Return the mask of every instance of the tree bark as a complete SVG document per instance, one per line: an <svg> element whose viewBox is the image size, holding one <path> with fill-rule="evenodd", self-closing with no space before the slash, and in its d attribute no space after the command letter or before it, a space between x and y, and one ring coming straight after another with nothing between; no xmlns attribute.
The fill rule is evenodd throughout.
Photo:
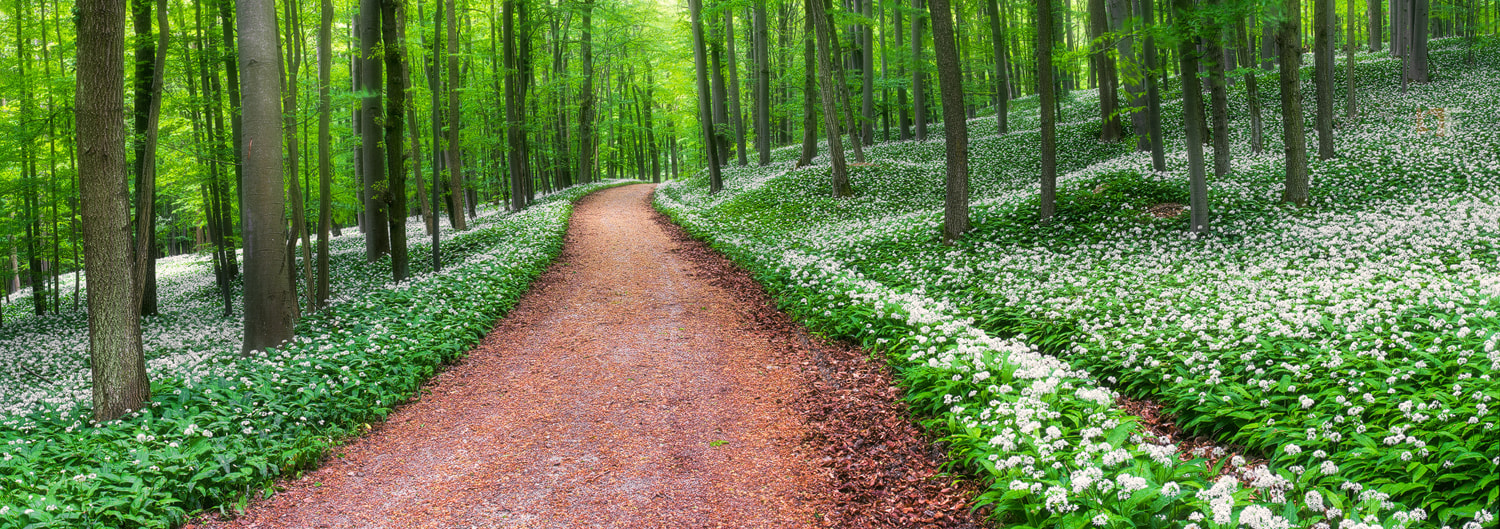
<svg viewBox="0 0 1500 529"><path fill-rule="evenodd" d="M1318 136L1318 154L1320 159L1326 160L1334 157L1333 128L1333 93L1334 89L1333 72L1335 67L1333 50L1334 30L1334 0L1314 0L1314 22L1315 100L1316 106L1315 125Z"/></svg>
<svg viewBox="0 0 1500 529"><path fill-rule="evenodd" d="M1214 175L1220 177L1229 173L1231 164L1231 154L1229 145L1227 87L1225 70L1227 55L1224 51L1224 27L1216 20L1210 22L1205 29L1207 33L1204 44L1205 54L1210 62L1210 98L1212 126L1212 140L1214 148ZM1210 0L1210 5L1217 7L1221 3L1217 0Z"/></svg>
<svg viewBox="0 0 1500 529"><path fill-rule="evenodd" d="M133 0L132 5L136 43L135 128L135 160L133 167L135 176L136 206L135 282L134 287L135 303L141 316L157 315L158 311L155 266L155 221L156 155L163 77L170 34L164 3L158 0L158 18L161 29L157 33L160 43L153 44L151 40L152 28L150 0Z"/></svg>
<svg viewBox="0 0 1500 529"><path fill-rule="evenodd" d="M1148 32L1143 43L1143 53L1144 57L1147 113L1147 137L1144 144L1138 143L1138 150L1149 146L1154 171L1166 171L1163 139L1161 125L1161 99L1159 91L1159 78L1157 72L1156 49L1153 36ZM1152 0L1136 0L1141 19L1148 24L1153 20L1152 11Z"/></svg>
<svg viewBox="0 0 1500 529"><path fill-rule="evenodd" d="M872 4L874 0L859 0L861 10L866 22L860 24L859 32L861 45L859 54L862 86L860 135L860 140L863 145L872 145L874 141L874 97L873 30L868 21L873 19Z"/></svg>
<svg viewBox="0 0 1500 529"><path fill-rule="evenodd" d="M817 115L816 102L819 98L817 91L818 87L816 79L816 53L814 31L812 22L810 18L804 23L804 82L803 105L803 137L801 153L797 167L811 165L813 159L817 154Z"/></svg>
<svg viewBox="0 0 1500 529"><path fill-rule="evenodd" d="M1429 4L1428 0L1405 0L1410 6L1411 15L1408 17L1410 26L1407 36L1410 55L1406 63L1406 77L1409 81L1424 83L1429 82L1428 59L1428 36ZM1323 0L1329 2L1333 0Z"/></svg>
<svg viewBox="0 0 1500 529"><path fill-rule="evenodd" d="M141 407L149 396L150 389L142 350L140 321L132 299L134 268L130 263L131 239L124 145L124 3L117 0L79 0L75 5L78 71L90 74L77 76L75 107L79 151L78 168L82 209L86 272L90 281L88 301L89 350L92 379L93 419L99 422L112 420Z"/></svg>
<svg viewBox="0 0 1500 529"><path fill-rule="evenodd" d="M1381 0L1367 0L1366 4L1368 19L1368 39L1369 51L1374 52L1379 51L1381 47L1383 16L1381 10Z"/></svg>
<svg viewBox="0 0 1500 529"><path fill-rule="evenodd" d="M739 70L737 64L737 55L735 49L735 41L732 9L726 9L724 13L725 31L725 43L727 47L729 78L729 85L726 97L730 121L735 137L737 164L741 166L748 165L744 126L741 108L741 93L739 81Z"/></svg>
<svg viewBox="0 0 1500 529"><path fill-rule="evenodd" d="M1352 126L1357 114L1355 94L1356 94L1356 76L1354 54L1357 25L1353 16L1354 12L1354 0L1346 0L1347 16L1346 59L1347 66L1346 73L1346 114L1345 118L1348 125Z"/></svg>
<svg viewBox="0 0 1500 529"><path fill-rule="evenodd" d="M405 135L404 120L407 102L405 81L408 77L407 70L404 19L404 9L402 0L381 0L381 11L383 56L386 68L386 85L387 107L385 112L384 137L388 183L386 195L393 280L398 283L410 276L410 270L406 228L406 220L408 213L403 143Z"/></svg>
<svg viewBox="0 0 1500 529"><path fill-rule="evenodd" d="M462 161L459 137L462 123L459 93L459 86L463 79L460 70L456 17L456 0L447 0L447 49L448 81L447 92L448 96L447 165L449 173L449 191L452 202L451 215L454 230L463 231L467 229L467 223L464 206L467 198L466 188L462 174Z"/></svg>
<svg viewBox="0 0 1500 529"><path fill-rule="evenodd" d="M948 0L929 0L933 29L934 47L938 69L937 73L942 101L945 126L945 153L946 169L943 237L945 244L952 244L969 229L968 141L965 114L964 95L951 11Z"/></svg>
<svg viewBox="0 0 1500 529"><path fill-rule="evenodd" d="M595 118L593 81L592 16L593 0L583 0L580 4L582 12L582 22L580 42L580 53L582 72L582 85L579 92L579 125L578 129L579 143L577 184L584 184L594 182L595 162L593 146L594 140L593 122Z"/></svg>
<svg viewBox="0 0 1500 529"><path fill-rule="evenodd" d="M693 39L700 126L703 133L702 139L710 177L710 194L716 193L722 190L722 181L716 137L713 131L714 123L711 110L712 93L710 87L703 26L701 18L702 7L701 0L689 0ZM589 20L585 18L586 28Z"/></svg>
<svg viewBox="0 0 1500 529"><path fill-rule="evenodd" d="M999 7L996 0L987 0L988 14L994 60L994 71L997 108L997 129L1000 134L1008 134L1009 90L1008 68L1005 50L1005 39L1001 29L999 17Z"/></svg>
<svg viewBox="0 0 1500 529"><path fill-rule="evenodd" d="M1041 148L1040 198L1039 213L1040 221L1045 224L1050 222L1055 213L1056 205L1056 117L1054 113L1056 93L1053 83L1052 52L1052 10L1051 0L1036 0L1036 76L1039 93Z"/></svg>
<svg viewBox="0 0 1500 529"><path fill-rule="evenodd" d="M832 170L832 193L834 197L847 197L853 194L849 181L842 143L842 136L837 103L838 81L833 74L834 66L830 48L835 45L825 7L822 0L807 0L808 19L814 27L817 43L818 65L822 106Z"/></svg>
<svg viewBox="0 0 1500 529"><path fill-rule="evenodd" d="M288 280L292 261L286 251L285 199L283 194L280 86L278 69L275 6L271 0L239 0L238 24L240 69L243 74L243 126L246 143L243 159L245 163L244 195L246 208L242 230L244 241L245 265L244 290L254 295L244 295L244 341L241 351L247 354L280 345L292 337L294 322L293 312L295 303Z"/></svg>
<svg viewBox="0 0 1500 529"><path fill-rule="evenodd" d="M320 0L320 20L318 34L318 71L319 81L318 124L319 224L316 297L312 310L318 310L325 306L330 295L329 286L330 263L331 197L332 162L331 157L331 61L332 55L331 28L333 16L332 0Z"/></svg>
<svg viewBox="0 0 1500 529"><path fill-rule="evenodd" d="M1301 58L1301 42L1300 27L1301 0L1283 0L1282 19L1278 37L1283 137L1285 152L1285 180L1282 201L1301 206L1306 204L1309 198L1307 156L1307 151L1301 89L1298 72Z"/></svg>
<svg viewBox="0 0 1500 529"><path fill-rule="evenodd" d="M1241 61L1248 66L1244 76L1246 87L1247 103L1251 125L1250 144L1253 153L1258 154L1262 153L1264 149L1264 140L1262 111L1259 99L1258 79L1255 73L1253 55L1255 47L1250 37L1243 19L1237 26L1240 40L1244 41L1244 46L1241 47Z"/></svg>
<svg viewBox="0 0 1500 529"><path fill-rule="evenodd" d="M359 0L359 71L357 91L360 95L360 121L362 172L366 260L373 263L390 252L390 235L386 207L389 191L386 175L386 164L381 125L385 120L381 99L383 68L379 55L381 51L381 0Z"/></svg>
<svg viewBox="0 0 1500 529"><path fill-rule="evenodd" d="M921 0L912 0L911 40L912 90L914 119L916 132L915 137L917 141L927 141L927 123L926 100L924 76L923 40L922 33L923 28L922 19L918 13L925 11Z"/></svg>
<svg viewBox="0 0 1500 529"><path fill-rule="evenodd" d="M1093 58L1096 69L1099 91L1101 120L1102 124L1101 141L1108 143L1118 143L1122 138L1121 126L1118 115L1118 107L1116 89L1118 81L1115 72L1115 59L1109 53L1108 45L1102 40L1108 29L1104 0L1088 0L1090 23L1090 39L1095 40Z"/></svg>
<svg viewBox="0 0 1500 529"><path fill-rule="evenodd" d="M755 126L756 146L759 157L759 165L767 165L771 162L770 113L770 71L768 35L766 7L764 0L754 2L754 53L756 74L755 99ZM651 114L649 104L647 110L647 118L649 123ZM657 172L653 169L654 179Z"/></svg>
<svg viewBox="0 0 1500 529"><path fill-rule="evenodd" d="M1209 215L1203 146L1203 118L1202 89L1198 75L1199 64L1197 39L1191 34L1192 29L1186 29L1178 48L1178 59L1180 63L1184 97L1184 111L1190 194L1189 204L1190 214L1190 232L1201 235L1208 231ZM1175 0L1176 21L1191 28L1192 0Z"/></svg>

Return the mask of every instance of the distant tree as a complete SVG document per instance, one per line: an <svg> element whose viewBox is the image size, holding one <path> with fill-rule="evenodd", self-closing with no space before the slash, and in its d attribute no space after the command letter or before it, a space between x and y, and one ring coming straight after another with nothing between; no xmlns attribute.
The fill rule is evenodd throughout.
<svg viewBox="0 0 1500 529"><path fill-rule="evenodd" d="M943 237L944 243L951 244L969 229L968 139L965 115L964 94L951 11L948 0L929 0L933 30L934 48L936 56L945 130L945 151L946 169Z"/></svg>
<svg viewBox="0 0 1500 529"><path fill-rule="evenodd" d="M1356 119L1357 109L1355 96L1356 92L1355 82L1356 78L1354 55L1357 25L1354 16L1354 0L1346 0L1347 15L1346 20L1347 31L1346 44L1346 60L1347 64L1346 79L1347 86L1346 91L1346 120L1351 124ZM1377 40L1374 46L1378 46Z"/></svg>
<svg viewBox="0 0 1500 529"><path fill-rule="evenodd" d="M1239 47L1240 55L1240 61L1245 65L1244 78L1246 85L1247 104L1250 120L1250 144L1253 153L1260 154L1263 150L1263 123L1262 112L1259 100L1259 90L1256 69L1257 65L1253 55L1255 48L1254 43L1246 27L1246 22L1242 19L1236 24L1239 39L1243 45Z"/></svg>
<svg viewBox="0 0 1500 529"><path fill-rule="evenodd" d="M132 0L132 15L135 34L135 57L136 61L134 105L134 154L133 173L135 177L136 203L136 234L135 259L137 291L139 310L142 316L156 315L158 311L155 252L156 244L156 154L165 62L170 36L165 2L157 1L160 26L156 36L161 40L159 45L152 40L152 0Z"/></svg>
<svg viewBox="0 0 1500 529"><path fill-rule="evenodd" d="M813 25L809 19L804 24L804 51L803 55L804 63L803 110L803 134L801 154L797 163L798 167L810 165L817 152L817 112L816 105L819 98L817 84L816 51Z"/></svg>
<svg viewBox="0 0 1500 529"><path fill-rule="evenodd" d="M1230 171L1231 155L1229 144L1228 121L1226 67L1227 56L1224 51L1225 31L1221 21L1228 16L1219 9L1222 3L1218 0L1210 0L1207 4L1213 8L1208 14L1208 22L1202 26L1203 30L1202 40L1205 56L1209 64L1210 92L1210 110L1212 125L1212 140L1214 148L1214 176L1224 176Z"/></svg>
<svg viewBox="0 0 1500 529"><path fill-rule="evenodd" d="M591 183L595 181L594 135L593 124L595 117L595 97L593 85L594 70L593 65L592 32L592 18L593 0L581 0L579 4L582 21L580 37L581 83L579 91L579 124L578 128L579 146L579 159L577 184ZM701 25L694 31L701 31ZM701 7L696 12L701 11Z"/></svg>
<svg viewBox="0 0 1500 529"><path fill-rule="evenodd" d="M927 126L925 78L923 50L923 20L918 14L925 10L922 4L922 0L912 0L911 27L911 53L912 77L911 81L912 89L914 119L916 132L914 137L919 141L927 141Z"/></svg>
<svg viewBox="0 0 1500 529"><path fill-rule="evenodd" d="M330 295L329 286L330 260L330 231L332 227L332 172L331 139L331 69L332 49L331 28L333 16L332 0L321 0L318 36L318 162L319 184L319 211L317 280L315 302L311 308L316 311L325 305Z"/></svg>
<svg viewBox="0 0 1500 529"><path fill-rule="evenodd" d="M1155 41L1152 32L1148 29L1143 42L1143 50L1144 82L1146 86L1147 137L1140 140L1137 146L1139 150L1150 149L1154 171L1166 171L1163 137L1161 126L1161 103ZM1152 0L1135 0L1139 17L1149 26L1153 19Z"/></svg>
<svg viewBox="0 0 1500 529"><path fill-rule="evenodd" d="M117 0L78 0L75 5L77 69L90 74L77 76L75 103L78 149L79 190L82 200L84 263L90 282L87 299L93 414L95 421L110 421L142 406L151 392L142 351L140 320L133 299L134 268L131 263L131 237L124 148L124 3Z"/></svg>
<svg viewBox="0 0 1500 529"><path fill-rule="evenodd" d="M759 165L767 165L771 162L770 97L771 73L770 68L766 4L766 0L756 0L753 7L754 16L753 27L754 43L753 52L756 75L754 91L754 113L756 144ZM648 120L650 115L648 106Z"/></svg>
<svg viewBox="0 0 1500 529"><path fill-rule="evenodd" d="M468 226L465 215L466 191L462 169L461 149L459 140L462 121L459 95L462 78L460 67L456 13L457 9L455 0L447 0L447 63L448 79L447 92L448 96L447 165L449 173L449 191L451 199L450 215L454 231L466 231ZM590 0L586 5L592 5Z"/></svg>
<svg viewBox="0 0 1500 529"><path fill-rule="evenodd" d="M741 166L748 165L746 137L740 103L740 97L739 70L736 59L733 17L733 9L724 9L725 41L728 57L729 82L728 91L726 97L730 121L735 137L737 164Z"/></svg>

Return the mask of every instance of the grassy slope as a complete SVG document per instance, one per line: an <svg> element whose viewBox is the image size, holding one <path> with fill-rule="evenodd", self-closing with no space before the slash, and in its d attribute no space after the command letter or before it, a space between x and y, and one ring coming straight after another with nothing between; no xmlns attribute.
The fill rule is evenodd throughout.
<svg viewBox="0 0 1500 529"><path fill-rule="evenodd" d="M1341 158L1313 164L1313 204L1302 211L1280 207L1280 132L1274 76L1261 77L1268 155L1251 156L1242 82L1231 88L1234 174L1210 182L1216 236L1194 241L1183 236L1185 217L1159 221L1140 212L1162 202L1185 202L1185 156L1169 125L1167 173L1152 174L1148 157L1094 141L1098 128L1088 121L1066 123L1059 128L1062 218L1051 227L1036 227L1034 194L1039 152L1034 129L996 137L992 119L970 120L976 231L956 248L940 245L942 143L884 142L867 150L876 167L854 171L855 199L835 202L825 192L826 166L790 170L795 149L778 150L778 164L728 171L726 192L710 198L694 179L664 189L659 205L760 272L773 289L797 296L810 282L760 254L779 251L802 252L890 290L948 304L951 315L995 336L1017 336L1128 394L1162 400L1188 428L1272 457L1274 473L1302 488L1355 503L1376 496L1347 488L1354 481L1445 523L1458 523L1496 500L1500 385L1494 380L1500 284L1496 274L1500 161L1497 157L1497 48L1491 43L1479 52L1479 67L1466 67L1458 41L1434 42L1433 62L1438 81L1401 95L1394 84L1397 62L1381 54L1359 56L1361 118L1335 134ZM857 339L875 337L877 329L837 323L857 316L802 312L834 333ZM1181 122L1180 90L1167 88L1164 123ZM979 463L1002 491L1014 471ZM1277 513L1309 524L1321 519L1304 506ZM1090 101L1080 97L1064 115L1087 121ZM1446 109L1450 130L1430 130L1433 108ZM1011 118L1019 129L1036 121L1023 105ZM1078 481L1065 475L1040 481L1067 487ZM891 351L892 337L866 341ZM995 453L976 442L958 449ZM1105 500L1096 511L1114 512Z"/></svg>

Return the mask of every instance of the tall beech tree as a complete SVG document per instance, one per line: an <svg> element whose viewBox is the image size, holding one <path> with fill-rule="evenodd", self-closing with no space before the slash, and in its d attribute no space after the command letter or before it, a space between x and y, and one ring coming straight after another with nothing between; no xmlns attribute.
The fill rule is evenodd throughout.
<svg viewBox="0 0 1500 529"><path fill-rule="evenodd" d="M1301 60L1301 0L1282 0L1281 20L1277 37L1279 56L1283 141L1285 152L1285 179L1282 201L1301 206L1307 203L1309 196L1309 189L1306 140L1301 87L1298 74Z"/></svg>
<svg viewBox="0 0 1500 529"><path fill-rule="evenodd" d="M722 190L722 181L717 139L713 131L714 123L710 106L712 95L709 85L708 76L701 0L689 0L698 100L700 127L703 133L702 141L710 176L710 193L716 193ZM589 20L585 15L585 26ZM588 56L585 50L584 57ZM810 2L816 0L804 0Z"/></svg>
<svg viewBox="0 0 1500 529"><path fill-rule="evenodd" d="M839 100L837 93L843 81L834 75L834 66L831 48L837 44L833 31L833 25L828 16L825 0L807 0L807 19L814 29L817 43L819 81L825 129L832 169L831 180L833 197L847 197L853 194L848 175L842 140L842 132L837 104Z"/></svg>
<svg viewBox="0 0 1500 529"><path fill-rule="evenodd" d="M390 237L386 206L388 190L385 154L381 123L385 121L382 97L383 65L381 59L381 0L360 0L358 19L359 52L356 91L359 96L359 119L363 206L366 256L367 261L373 262L390 254Z"/></svg>
<svg viewBox="0 0 1500 529"><path fill-rule="evenodd" d="M1204 109L1201 95L1202 89L1199 77L1198 36L1194 32L1196 20L1192 12L1192 0L1174 0L1175 20L1179 27L1178 59L1180 63L1184 97L1184 115L1189 176L1190 233L1201 234L1208 232L1209 214L1203 147L1204 127Z"/></svg>
<svg viewBox="0 0 1500 529"><path fill-rule="evenodd" d="M1108 27L1104 0L1088 0L1089 22L1089 33L1092 49L1091 62L1098 81L1100 105L1099 109L1102 123L1101 140L1108 143L1116 143L1122 140L1121 127L1117 111L1118 105L1116 92L1117 78L1115 71L1114 59L1109 53L1109 47L1105 39Z"/></svg>
<svg viewBox="0 0 1500 529"><path fill-rule="evenodd" d="M287 255L281 124L280 83L275 5L273 0L239 0L237 16L239 69L243 76L243 131L245 140L243 193L245 197L243 232L245 260L244 289L255 294L244 296L244 337L242 351L248 353L278 346L292 337L296 301L290 288L291 258Z"/></svg>
<svg viewBox="0 0 1500 529"><path fill-rule="evenodd" d="M1334 87L1333 74L1335 67L1334 61L1333 42L1336 35L1334 16L1334 0L1314 0L1314 17L1313 21L1314 47L1315 127L1318 135L1318 157L1325 160L1334 157L1333 128L1333 96Z"/></svg>
<svg viewBox="0 0 1500 529"><path fill-rule="evenodd" d="M131 232L126 177L124 114L124 3L117 0L79 0L75 5L78 71L91 73L77 76L74 108L78 135L79 190L81 194L85 266L90 282L87 299L93 414L95 421L110 421L142 406L151 393L142 348L140 320L132 298L135 269L131 264Z"/></svg>
<svg viewBox="0 0 1500 529"><path fill-rule="evenodd" d="M968 141L963 88L957 47L955 41L952 15L948 0L929 0L939 85L943 108L945 131L945 162L946 168L943 237L945 243L951 244L969 229Z"/></svg>
<svg viewBox="0 0 1500 529"><path fill-rule="evenodd" d="M1009 132L1008 121L1010 95L1009 91L1008 64L1005 47L1005 35L1001 32L1000 9L996 0L986 0L988 21L993 52L996 110L998 133L1005 134Z"/></svg>
<svg viewBox="0 0 1500 529"><path fill-rule="evenodd" d="M1039 100L1041 144L1041 157L1039 218L1042 223L1049 223L1055 214L1056 206L1056 125L1055 104L1056 93L1053 81L1052 34L1053 8L1050 0L1035 0L1036 42L1035 76L1040 93Z"/></svg>

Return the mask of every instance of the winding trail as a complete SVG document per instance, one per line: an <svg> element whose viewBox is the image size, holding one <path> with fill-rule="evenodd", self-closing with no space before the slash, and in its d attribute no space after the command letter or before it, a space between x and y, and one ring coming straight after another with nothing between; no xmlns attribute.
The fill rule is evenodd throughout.
<svg viewBox="0 0 1500 529"><path fill-rule="evenodd" d="M804 499L826 485L801 451L802 421L789 406L798 384L767 339L751 332L734 307L736 300L693 272L693 265L674 254L678 246L654 220L649 201L653 186L638 185L605 190L585 198L576 207L562 258L471 355L434 379L420 399L400 409L371 434L337 451L338 457L226 525L242 527L792 527L815 525L815 514Z"/></svg>

